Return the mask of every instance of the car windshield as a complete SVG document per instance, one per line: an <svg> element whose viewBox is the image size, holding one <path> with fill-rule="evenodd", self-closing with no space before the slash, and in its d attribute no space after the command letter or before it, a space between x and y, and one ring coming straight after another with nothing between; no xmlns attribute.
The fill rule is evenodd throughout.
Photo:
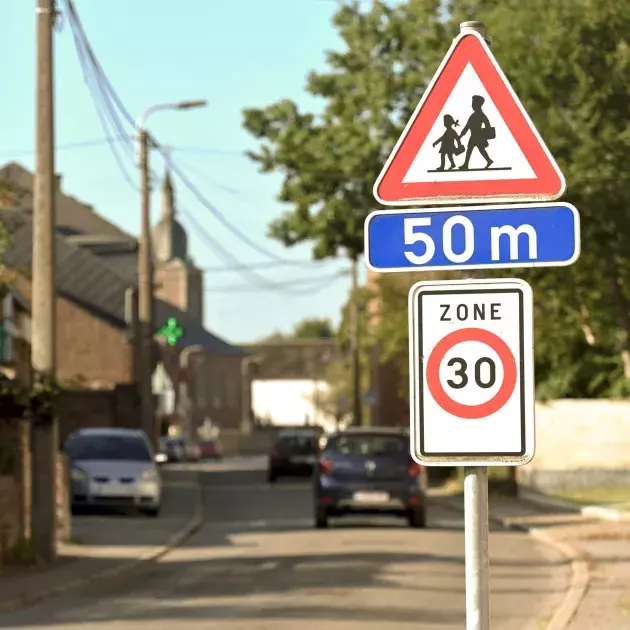
<svg viewBox="0 0 630 630"><path fill-rule="evenodd" d="M377 435L342 435L333 440L329 441L328 448L342 455L358 455L371 457L382 456L398 456L408 453L408 442L403 436Z"/></svg>
<svg viewBox="0 0 630 630"><path fill-rule="evenodd" d="M150 449L142 438L134 436L112 435L100 435L98 436L79 436L71 439L66 448L66 452L71 460L98 460L105 461L109 460L146 461L151 461Z"/></svg>
<svg viewBox="0 0 630 630"><path fill-rule="evenodd" d="M280 450L287 452L309 453L315 453L317 446L317 439L311 436L302 436L297 435L293 436L287 436L280 438L279 445Z"/></svg>

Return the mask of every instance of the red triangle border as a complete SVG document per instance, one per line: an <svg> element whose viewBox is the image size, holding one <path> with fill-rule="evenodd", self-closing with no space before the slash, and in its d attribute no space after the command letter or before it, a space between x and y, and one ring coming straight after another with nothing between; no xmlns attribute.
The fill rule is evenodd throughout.
<svg viewBox="0 0 630 630"><path fill-rule="evenodd" d="M470 33L459 37L450 50L384 167L374 187L374 194L377 200L384 205L424 204L447 203L454 201L466 203L482 203L486 200L500 201L523 200L553 200L561 196L565 188L565 180L552 157L481 36ZM535 174L534 179L520 179L444 182L401 183L468 63L472 65Z"/></svg>

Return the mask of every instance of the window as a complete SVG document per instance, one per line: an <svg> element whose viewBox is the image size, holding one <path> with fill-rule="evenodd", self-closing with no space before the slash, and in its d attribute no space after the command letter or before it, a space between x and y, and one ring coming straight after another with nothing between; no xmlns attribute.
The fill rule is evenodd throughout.
<svg viewBox="0 0 630 630"><path fill-rule="evenodd" d="M152 461L151 454L146 443L142 438L134 436L106 435L92 436L76 436L69 440L65 450L68 456L72 460L133 461Z"/></svg>
<svg viewBox="0 0 630 630"><path fill-rule="evenodd" d="M359 455L372 457L400 455L408 452L408 441L399 436L373 435L355 435L353 436L341 436L334 440L329 441L328 447L343 455Z"/></svg>

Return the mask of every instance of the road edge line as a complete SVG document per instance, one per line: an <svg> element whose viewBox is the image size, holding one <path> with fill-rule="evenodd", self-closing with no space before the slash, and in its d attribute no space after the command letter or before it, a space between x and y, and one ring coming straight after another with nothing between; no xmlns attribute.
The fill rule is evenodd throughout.
<svg viewBox="0 0 630 630"><path fill-rule="evenodd" d="M545 630L566 630L576 613L588 590L590 579L587 559L583 553L573 546L566 542L557 540L542 530L535 528L528 530L529 535L537 541L552 547L571 561L571 582L562 602L555 611L547 625Z"/></svg>
<svg viewBox="0 0 630 630"><path fill-rule="evenodd" d="M203 497L201 484L197 475L197 495L192 515L186 524L168 538L165 544L157 546L139 557L129 561L123 561L118 566L90 574L56 587L45 589L35 593L29 593L13 599L0 603L0 614L6 614L41 602L51 598L66 594L72 591L112 577L120 576L152 561L156 561L182 544L199 529L203 521Z"/></svg>

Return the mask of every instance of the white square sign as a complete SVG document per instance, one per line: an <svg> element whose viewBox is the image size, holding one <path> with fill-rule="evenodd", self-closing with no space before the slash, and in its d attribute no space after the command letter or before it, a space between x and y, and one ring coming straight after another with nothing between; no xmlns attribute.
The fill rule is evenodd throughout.
<svg viewBox="0 0 630 630"><path fill-rule="evenodd" d="M411 451L415 460L424 465L522 465L530 461L534 453L534 390L532 290L526 282L517 279L420 282L412 287L409 296L410 331Z"/></svg>

